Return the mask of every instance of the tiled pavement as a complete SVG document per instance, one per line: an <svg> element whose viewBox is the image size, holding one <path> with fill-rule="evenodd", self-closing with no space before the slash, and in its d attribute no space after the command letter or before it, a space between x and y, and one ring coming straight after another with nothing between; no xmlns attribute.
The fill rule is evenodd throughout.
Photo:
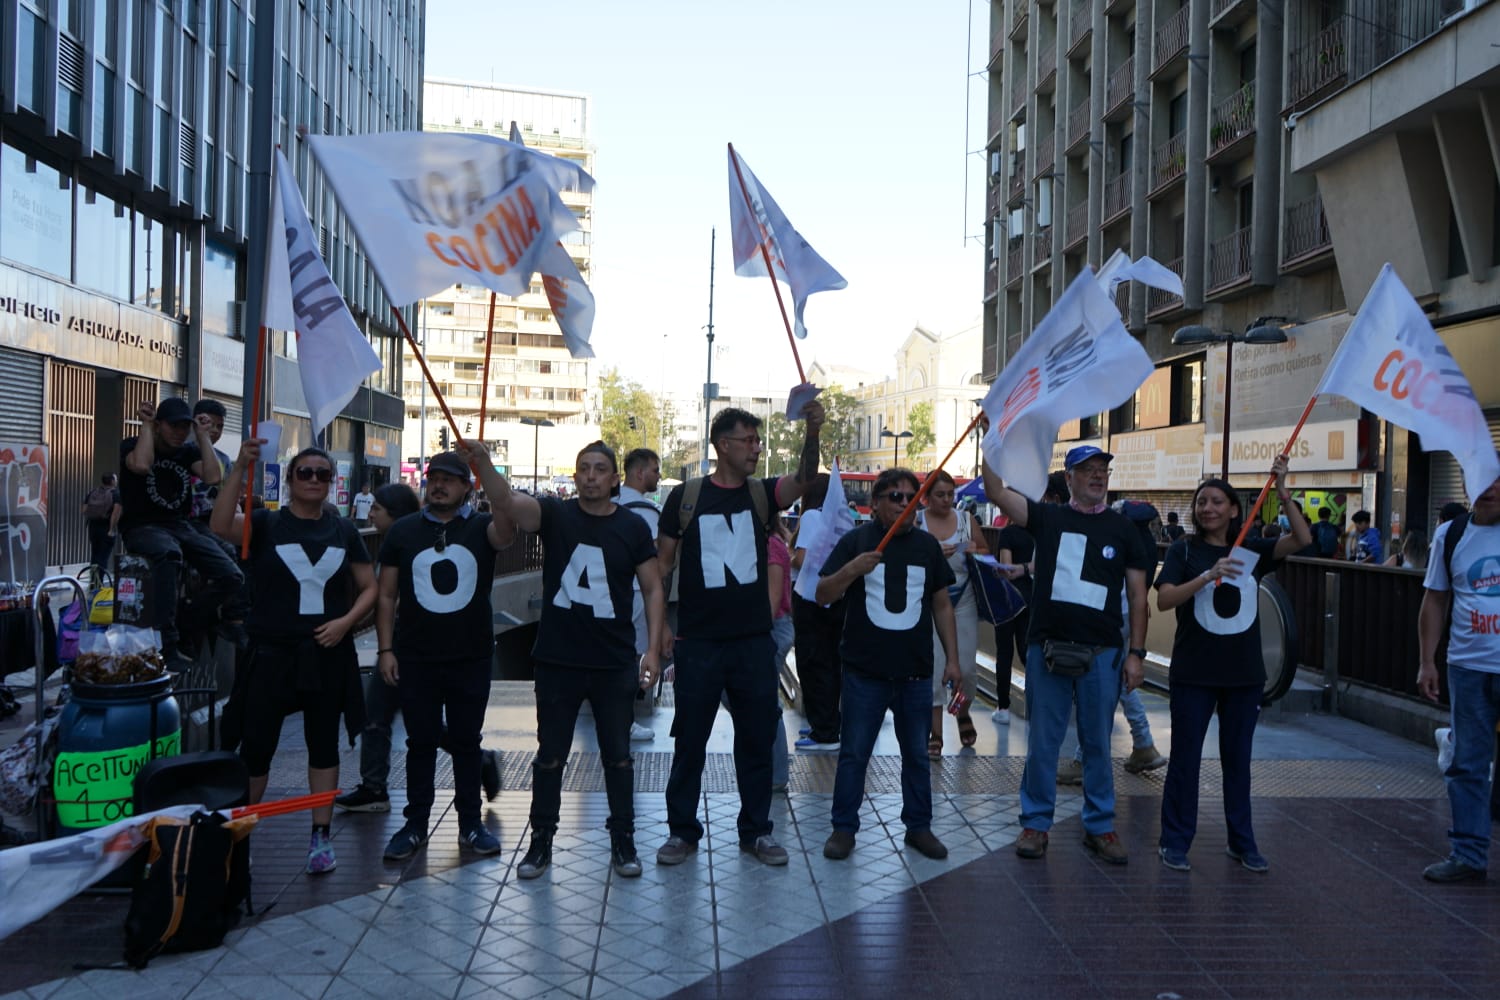
<svg viewBox="0 0 1500 1000"><path fill-rule="evenodd" d="M1488 997L1500 975L1500 900L1493 885L1437 887L1422 883L1420 869L1441 854L1448 811L1430 751L1341 720L1314 716L1266 720L1257 736L1256 827L1272 872L1253 876L1225 858L1214 765L1206 763L1200 832L1190 874L1167 871L1153 857L1161 775L1131 776L1117 770L1120 832L1134 853L1123 869L1101 864L1082 851L1076 791L1063 791L1048 859L1023 863L1007 849L1016 834L1016 784L1026 727L982 725L978 750L934 765L936 829L953 854L936 863L902 847L896 759L889 724L880 739L856 853L845 863L824 860L833 758L795 757L791 795L776 797L774 819L793 860L786 869L767 869L737 850L726 719L716 731L704 802L705 848L678 868L657 868L651 858L664 833L662 799L670 710L657 714L657 741L638 747L638 839L646 874L629 881L612 876L589 719L582 719L553 867L541 880L520 882L513 871L525 849L530 718L525 687L497 684L486 726L486 742L505 751L507 789L486 815L507 850L489 860L459 853L452 812L444 815L430 845L405 867L384 866L378 852L400 815L339 817L335 825L340 869L318 880L302 876L306 816L269 820L254 834L257 907L275 903L212 952L159 958L143 973L73 967L117 960L124 899L84 896L0 944L0 987L18 990L3 997L421 997L730 997L1013 996L1126 998L1273 997ZM272 784L296 792L300 733L293 719ZM1148 698L1159 745L1170 744L1163 699ZM1128 736L1119 732L1114 755L1128 754Z"/></svg>

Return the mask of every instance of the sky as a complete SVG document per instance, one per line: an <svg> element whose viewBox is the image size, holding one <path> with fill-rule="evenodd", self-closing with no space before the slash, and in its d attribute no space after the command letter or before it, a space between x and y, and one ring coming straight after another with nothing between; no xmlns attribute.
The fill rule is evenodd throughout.
<svg viewBox="0 0 1500 1000"><path fill-rule="evenodd" d="M747 5L715 0L580 0L552 4L427 0L426 71L430 76L587 94L595 148L594 273L590 283L598 304L592 343L599 360L658 392L701 394L707 356L710 232L718 229L714 289L715 379L727 394L784 391L799 379L769 279L734 276L729 231L727 143L731 141L800 233L848 280L848 289L811 296L805 317L810 335L797 345L805 367L818 360L892 374L895 350L916 325L952 333L978 320L982 305L985 85L981 71L988 42L988 4L982 0L868 0L765 0Z"/></svg>

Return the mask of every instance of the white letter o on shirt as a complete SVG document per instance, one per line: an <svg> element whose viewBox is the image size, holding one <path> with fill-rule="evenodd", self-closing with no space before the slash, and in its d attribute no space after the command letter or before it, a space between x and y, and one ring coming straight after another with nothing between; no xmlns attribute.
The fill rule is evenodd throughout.
<svg viewBox="0 0 1500 1000"><path fill-rule="evenodd" d="M441 554L434 548L423 550L414 557L412 567L413 590L418 603L427 611L438 614L448 614L463 610L473 598L478 578L477 563L472 553L463 546L449 545ZM451 562L456 570L457 584L450 593L442 593L437 590L433 575L434 568L441 562Z"/></svg>

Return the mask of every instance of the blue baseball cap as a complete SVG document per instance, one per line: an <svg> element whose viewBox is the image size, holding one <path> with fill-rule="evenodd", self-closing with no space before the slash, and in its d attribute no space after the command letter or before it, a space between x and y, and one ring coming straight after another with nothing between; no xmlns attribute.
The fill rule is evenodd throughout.
<svg viewBox="0 0 1500 1000"><path fill-rule="evenodd" d="M1071 471L1077 466L1095 457L1102 457L1108 462L1113 460L1114 456L1093 445L1082 445L1069 450L1066 455L1064 467L1066 471Z"/></svg>

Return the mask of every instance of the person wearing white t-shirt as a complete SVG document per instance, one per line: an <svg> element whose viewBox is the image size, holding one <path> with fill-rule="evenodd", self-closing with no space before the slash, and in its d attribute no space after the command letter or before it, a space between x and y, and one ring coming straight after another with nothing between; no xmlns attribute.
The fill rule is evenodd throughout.
<svg viewBox="0 0 1500 1000"><path fill-rule="evenodd" d="M1491 820L1489 796L1490 767L1494 759L1494 732L1500 717L1500 576L1500 479L1494 480L1477 499L1467 521L1461 517L1439 526L1433 537L1418 625L1421 655L1418 690L1427 700L1438 701L1439 691L1436 652L1445 623L1452 621L1447 659L1454 757L1444 772L1452 814L1449 857L1424 868L1424 878L1438 883L1486 879ZM1447 537L1452 531L1462 531L1449 559Z"/></svg>
<svg viewBox="0 0 1500 1000"><path fill-rule="evenodd" d="M353 517L358 527L367 527L370 522L370 514L375 502L375 498L369 483L365 482L362 486L360 492L354 496L352 504Z"/></svg>
<svg viewBox="0 0 1500 1000"><path fill-rule="evenodd" d="M654 542L658 536L660 508L647 494L655 493L660 483L660 459L656 453L646 448L637 448L627 454L624 461L625 474L616 499L617 505L629 510L645 521ZM637 656L644 654L648 643L648 637L645 607L639 588L639 581L634 581L633 616ZM637 719L632 721L630 739L634 742L647 742L654 739L654 730ZM635 715L649 718L654 708L653 692L641 691L637 699Z"/></svg>

